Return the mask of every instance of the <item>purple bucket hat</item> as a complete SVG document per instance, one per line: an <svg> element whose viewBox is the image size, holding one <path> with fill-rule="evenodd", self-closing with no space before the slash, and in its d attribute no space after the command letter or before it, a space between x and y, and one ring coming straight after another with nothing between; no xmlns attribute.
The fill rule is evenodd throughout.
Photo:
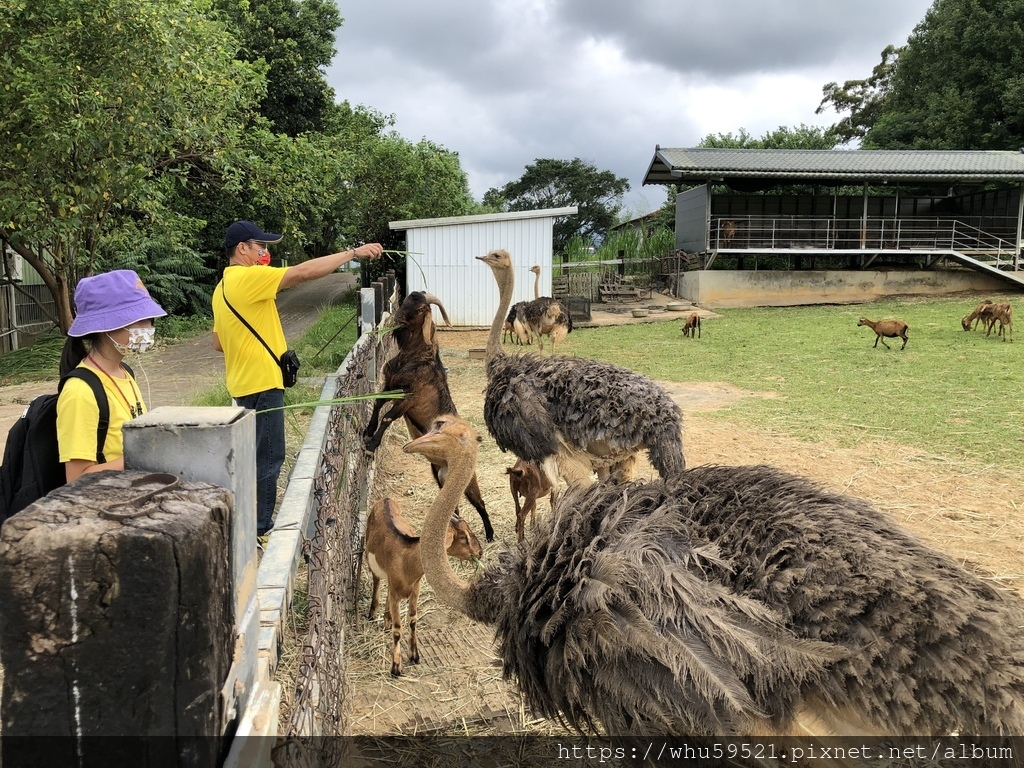
<svg viewBox="0 0 1024 768"><path fill-rule="evenodd" d="M77 314L68 332L69 337L82 337L123 328L141 320L159 317L167 314L150 296L136 272L129 270L117 270L81 279L76 287L75 296Z"/></svg>

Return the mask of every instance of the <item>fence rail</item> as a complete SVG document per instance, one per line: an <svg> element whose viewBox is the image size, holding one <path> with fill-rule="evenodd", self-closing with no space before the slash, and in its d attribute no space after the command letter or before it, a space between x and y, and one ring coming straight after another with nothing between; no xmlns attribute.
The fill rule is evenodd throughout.
<svg viewBox="0 0 1024 768"><path fill-rule="evenodd" d="M362 450L361 431L372 407L372 398L341 404L318 406L294 468L258 573L261 619L260 654L269 660L263 672L272 675L283 633L283 622L290 621L297 569L308 563L307 631L300 639L301 659L282 737L320 737L302 741L317 751L317 764L334 765L341 759L342 739L333 738L345 734L346 683L344 626L346 613L352 609L363 518L374 477L375 459ZM327 380L320 397L324 401L373 394L387 353L386 340L368 324L336 374ZM395 295L385 296L386 310L380 314L375 307L364 307L364 316L379 317L384 324L394 312Z"/></svg>
<svg viewBox="0 0 1024 768"><path fill-rule="evenodd" d="M710 250L741 250L764 251L796 249L837 250L953 250L995 261L998 266L1016 265L1016 237L1006 234L1015 230L1016 219L999 220L995 217L975 220L932 217L896 218L886 217L848 218L790 216L716 218L711 221Z"/></svg>

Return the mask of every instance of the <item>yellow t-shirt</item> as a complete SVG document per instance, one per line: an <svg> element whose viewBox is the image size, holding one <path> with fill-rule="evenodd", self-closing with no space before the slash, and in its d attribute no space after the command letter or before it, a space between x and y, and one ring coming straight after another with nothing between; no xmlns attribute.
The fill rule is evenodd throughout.
<svg viewBox="0 0 1024 768"><path fill-rule="evenodd" d="M275 301L279 286L287 268L258 265L246 266L234 265L226 268L222 280L215 289L212 298L214 328L225 355L226 384L229 394L235 398L273 389L283 389L283 377L279 366L260 342L239 320L224 302L224 290L232 306L260 335L278 358L288 349Z"/></svg>
<svg viewBox="0 0 1024 768"><path fill-rule="evenodd" d="M64 463L75 459L96 461L97 431L99 420L99 410L93 390L84 380L69 377L62 388L57 405L57 431L60 461ZM106 375L97 368L84 361L78 367L87 368L97 374L106 392L110 416L108 431L103 447L104 459L108 462L123 456L122 425L133 418L129 408L140 408L143 414L146 410L137 382L125 371L123 379Z"/></svg>

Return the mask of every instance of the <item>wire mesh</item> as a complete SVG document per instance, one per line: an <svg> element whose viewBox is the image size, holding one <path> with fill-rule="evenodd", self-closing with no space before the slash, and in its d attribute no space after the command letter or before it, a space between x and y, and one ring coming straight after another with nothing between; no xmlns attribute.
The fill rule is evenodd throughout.
<svg viewBox="0 0 1024 768"><path fill-rule="evenodd" d="M297 674L294 706L283 738L323 736L303 741L317 752L318 764L333 765L341 758L342 740L333 737L345 734L346 678L344 642L345 616L350 609L360 554L358 520L366 504L373 475L373 456L362 450L361 432L374 402L370 399L332 407L313 490L312 532L302 548L308 567L308 630L302 642L302 657ZM348 356L347 365L337 377L336 398L375 393L376 382L387 351L379 333L366 333Z"/></svg>

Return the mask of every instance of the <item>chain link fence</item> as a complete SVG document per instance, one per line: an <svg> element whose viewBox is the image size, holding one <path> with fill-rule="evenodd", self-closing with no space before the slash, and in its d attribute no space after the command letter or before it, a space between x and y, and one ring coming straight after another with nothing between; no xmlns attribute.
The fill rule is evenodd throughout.
<svg viewBox="0 0 1024 768"><path fill-rule="evenodd" d="M355 586L361 554L362 525L373 481L375 458L363 450L361 434L374 402L369 398L332 406L313 489L313 515L302 553L308 566L308 630L304 636L291 716L283 734L285 741L302 737L303 751L318 764L334 765L341 759L344 739L334 738L345 734L346 686L345 621L355 598ZM337 374L336 398L375 395L380 372L389 352L389 336L372 330L363 334ZM394 306L385 308L390 316Z"/></svg>

